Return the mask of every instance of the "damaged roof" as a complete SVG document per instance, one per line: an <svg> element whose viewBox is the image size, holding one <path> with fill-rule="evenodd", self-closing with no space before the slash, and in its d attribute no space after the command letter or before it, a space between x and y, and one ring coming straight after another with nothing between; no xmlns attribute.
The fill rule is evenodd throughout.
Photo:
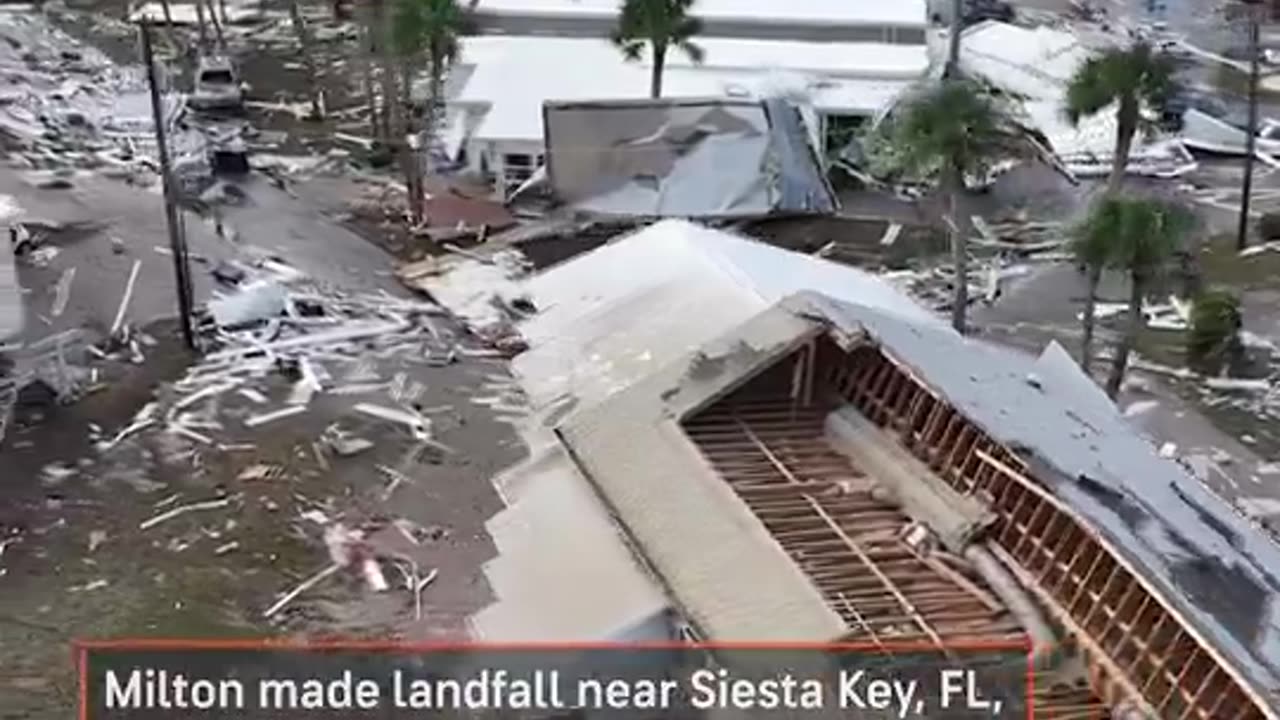
<svg viewBox="0 0 1280 720"><path fill-rule="evenodd" d="M620 508L629 502L644 510L643 495L663 480L641 464L626 472L625 486L594 476L609 469L614 452L624 459L641 431L665 434L664 443L680 445L668 421L689 410L709 384L686 396L684 385L671 382L698 352L742 359L714 382L745 377L805 331L805 326L780 322L768 343L747 342L742 334L780 301L809 320L854 333L863 332L979 426L1029 462L1049 490L1082 518L1143 576L1143 581L1173 608L1265 698L1280 688L1280 643L1277 638L1280 548L1178 463L1159 456L1151 441L1136 431L1058 345L1051 345L1040 357L962 337L901 294L868 273L673 219L660 223L535 277L526 286L540 312L523 325L532 350L516 358L517 374L537 406L560 405L553 421L576 454L582 451L593 482L617 489L611 508L627 524ZM662 412L619 414L643 419L625 422L625 444L601 435L619 408L654 407L665 402ZM677 534L669 520L654 520L653 535ZM814 611L806 625L811 630L823 624L815 607Z"/></svg>
<svg viewBox="0 0 1280 720"><path fill-rule="evenodd" d="M629 387L661 366L747 320L789 294L812 289L833 297L863 303L908 318L913 322L944 326L944 322L878 277L864 271L804 254L789 252L734 234L675 219L658 222L530 278L520 288L539 311L519 328L531 348L514 359L512 367L535 409L569 396L584 407L598 402L619 389Z"/></svg>
<svg viewBox="0 0 1280 720"><path fill-rule="evenodd" d="M909 323L879 310L814 295L808 299L820 313L845 330L864 330L940 395L994 438L1030 462L1047 488L1089 522L1186 620L1239 670L1260 695L1274 702L1280 687L1280 612L1276 602L1280 591L1280 549L1265 534L1206 488L1190 471L1174 461L1160 457L1153 444L1135 430L1057 344L1050 346L1037 360L1013 350L960 337L947 329Z"/></svg>
<svg viewBox="0 0 1280 720"><path fill-rule="evenodd" d="M507 506L485 524L499 554L484 565L485 576L496 600L471 618L469 624L474 636L487 641L508 642L538 641L585 642L618 637L625 629L667 611L667 599L620 538L607 510L578 471L563 446L550 442L546 448L533 450L531 457L497 478L494 483Z"/></svg>
<svg viewBox="0 0 1280 720"><path fill-rule="evenodd" d="M1115 138L1115 113L1108 110L1083 118L1077 123L1069 122L1064 111L1067 87L1073 74L1095 52L1074 32L1046 26L1029 28L987 19L964 30L960 53L960 62L965 72L1020 100L1028 123L1043 135L1052 149L1072 172L1084 176L1109 173ZM1143 137L1135 140L1129 172L1171 177L1194 169L1195 161L1181 144L1169 138Z"/></svg>
<svg viewBox="0 0 1280 720"><path fill-rule="evenodd" d="M837 200L823 173L798 110L783 100L748 101L727 99L548 102L543 106L548 175L557 198L581 210L598 214L670 217L753 217L774 214L823 214L835 211Z"/></svg>

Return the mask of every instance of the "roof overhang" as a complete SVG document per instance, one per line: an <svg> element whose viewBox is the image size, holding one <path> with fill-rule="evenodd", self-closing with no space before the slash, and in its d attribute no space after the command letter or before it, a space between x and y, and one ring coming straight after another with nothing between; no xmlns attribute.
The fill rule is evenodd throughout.
<svg viewBox="0 0 1280 720"><path fill-rule="evenodd" d="M719 476L680 427L680 420L733 390L824 331L823 325L799 316L783 303L764 311L716 341L655 372L647 378L594 407L580 411L556 431L575 462L646 559L683 614L707 637L715 640L790 641L830 641L844 634L847 626L749 508Z"/></svg>

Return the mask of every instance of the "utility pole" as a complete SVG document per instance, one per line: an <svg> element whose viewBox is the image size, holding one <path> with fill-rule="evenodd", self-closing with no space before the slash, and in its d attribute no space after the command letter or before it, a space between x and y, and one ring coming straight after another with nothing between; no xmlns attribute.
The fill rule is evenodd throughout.
<svg viewBox="0 0 1280 720"><path fill-rule="evenodd" d="M1249 35L1248 46L1250 65L1250 73L1248 91L1248 122L1241 194L1241 205L1237 233L1237 249L1243 250L1247 246L1254 162L1256 151L1256 136L1258 129L1258 89L1260 70L1260 14L1264 5L1256 0L1245 0L1244 7L1247 17Z"/></svg>
<svg viewBox="0 0 1280 720"><path fill-rule="evenodd" d="M183 229L178 211L177 200L167 142L167 129L162 105L157 67L154 61L151 24L146 17L140 22L144 59L147 69L158 156L163 186L163 192L171 253L173 259L181 327L185 345L190 350L197 350L192 324L192 293L189 262Z"/></svg>

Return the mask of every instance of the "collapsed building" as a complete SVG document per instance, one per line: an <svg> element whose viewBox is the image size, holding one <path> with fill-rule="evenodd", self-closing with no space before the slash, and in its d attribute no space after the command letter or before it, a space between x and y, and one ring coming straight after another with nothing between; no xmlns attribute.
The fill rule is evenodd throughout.
<svg viewBox="0 0 1280 720"><path fill-rule="evenodd" d="M475 636L488 641L695 638L719 641L856 641L887 647L905 641L938 645L1031 638L1037 647L1037 706L1063 717L1131 716L1174 718L1275 718L1280 656L1275 646L1278 549L1175 462L1160 457L1056 344L1037 358L961 336L877 278L857 270L673 219L662 222L532 277L521 289L537 311L520 325L529 347L512 366L537 415L527 435L532 457L495 481L508 506L488 524L499 552L485 571L497 599L471 619Z"/></svg>
<svg viewBox="0 0 1280 720"><path fill-rule="evenodd" d="M1028 28L993 20L986 20L966 28L962 36L960 64L966 75L976 78L1017 103L1026 126L1040 134L1065 168L1078 177L1104 177L1110 170L1115 149L1116 123L1114 109L1108 109L1073 124L1065 116L1066 90L1072 76L1094 51L1077 33L1046 26ZM1197 169L1196 161L1178 136L1160 134L1136 138L1127 170L1132 174L1163 178L1177 177ZM1099 46L1117 41L1107 34L1092 45Z"/></svg>
<svg viewBox="0 0 1280 720"><path fill-rule="evenodd" d="M801 109L781 99L759 100L712 99L549 102L544 106L546 179L556 199L578 211L604 216L730 218L833 213L839 203L828 181Z"/></svg>
<svg viewBox="0 0 1280 720"><path fill-rule="evenodd" d="M445 121L433 150L442 166L466 167L467 172L492 181L498 196L506 198L543 165L545 152L542 108L545 102L643 98L650 94L651 60L630 63L607 38L500 35L465 37L459 63L451 67L446 89L448 101ZM930 63L926 44L885 42L878 39L852 42L815 42L715 37L699 37L698 44L706 54L699 64L676 50L667 54L663 74L663 98L737 98L792 97L813 110L819 153L827 152L827 136L838 137L870 120L925 75Z"/></svg>

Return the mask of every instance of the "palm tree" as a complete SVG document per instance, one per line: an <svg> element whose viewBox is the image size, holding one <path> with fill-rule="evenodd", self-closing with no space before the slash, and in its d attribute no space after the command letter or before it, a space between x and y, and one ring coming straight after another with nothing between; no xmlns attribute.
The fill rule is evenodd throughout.
<svg viewBox="0 0 1280 720"><path fill-rule="evenodd" d="M376 79L379 74L379 60L382 56L381 47L385 40L383 31L385 11L383 0L369 0L358 12L361 23L363 53L361 68L363 79L365 99L369 109L371 123L375 144L383 148L387 146L390 138L389 113L381 93L381 86Z"/></svg>
<svg viewBox="0 0 1280 720"><path fill-rule="evenodd" d="M1157 201L1133 198L1113 197L1106 201L1114 206L1109 224L1114 232L1109 258L1111 266L1128 272L1130 281L1130 296L1125 330L1115 354L1105 390L1113 400L1118 396L1132 351L1144 322L1142 311L1144 297L1152 281L1161 273L1191 227L1191 216L1182 208L1163 204Z"/></svg>
<svg viewBox="0 0 1280 720"><path fill-rule="evenodd" d="M961 41L961 35L964 25L964 0L952 0L951 7L952 15L950 19L950 24L948 42L948 53L947 60L944 70L944 78L955 78L959 71L959 61Z"/></svg>
<svg viewBox="0 0 1280 720"><path fill-rule="evenodd" d="M409 105L413 73L412 69L418 60L426 60L429 79L423 126L428 158L434 140L437 121L437 110L442 101L444 74L449 64L457 59L460 49L460 37L470 29L469 17L455 0L398 0L395 10L395 25L390 39L403 61L402 76L402 93L405 106L405 135L416 134ZM412 195L410 205L415 221L422 220L422 173L421 156L415 151L408 166L411 173L408 184Z"/></svg>
<svg viewBox="0 0 1280 720"><path fill-rule="evenodd" d="M1075 228L1071 249L1077 263L1083 270L1087 287L1082 322L1083 335L1081 345L1080 364L1085 374L1091 374L1096 313L1097 293L1102 274L1111 261L1112 239L1118 235L1124 204L1108 197L1093 207L1085 221Z"/></svg>
<svg viewBox="0 0 1280 720"><path fill-rule="evenodd" d="M1156 52L1147 42L1137 42L1126 48L1115 48L1091 58L1078 68L1068 84L1065 112L1072 124L1076 124L1084 117L1095 115L1114 104L1117 127L1113 162L1106 190L1113 194L1120 188L1127 168L1135 135L1140 130L1150 127L1144 115L1144 107L1162 107L1174 88L1172 61L1166 55Z"/></svg>
<svg viewBox="0 0 1280 720"><path fill-rule="evenodd" d="M907 171L920 175L937 175L940 189L946 198L946 214L955 273L954 292L951 312L953 327L962 334L966 331L966 316L968 301L968 227L960 202L967 190L967 178L984 177L997 161L1022 152L1027 146L1023 133L983 87L963 78L953 78L943 83L930 86L909 98L891 121L890 136L898 161Z"/></svg>
<svg viewBox="0 0 1280 720"><path fill-rule="evenodd" d="M202 51L206 49L208 44L208 34L205 16L204 7L202 0L195 0L195 8L197 15L198 34L199 46Z"/></svg>
<svg viewBox="0 0 1280 720"><path fill-rule="evenodd" d="M696 0L624 0L618 20L618 24L611 37L612 42L619 48L627 59L633 61L640 61L646 44L651 48L652 60L650 87L650 96L658 99L662 94L663 75L668 50L674 47L680 48L694 63L701 63L704 57L703 49L691 41L702 31L702 22L689 14Z"/></svg>

